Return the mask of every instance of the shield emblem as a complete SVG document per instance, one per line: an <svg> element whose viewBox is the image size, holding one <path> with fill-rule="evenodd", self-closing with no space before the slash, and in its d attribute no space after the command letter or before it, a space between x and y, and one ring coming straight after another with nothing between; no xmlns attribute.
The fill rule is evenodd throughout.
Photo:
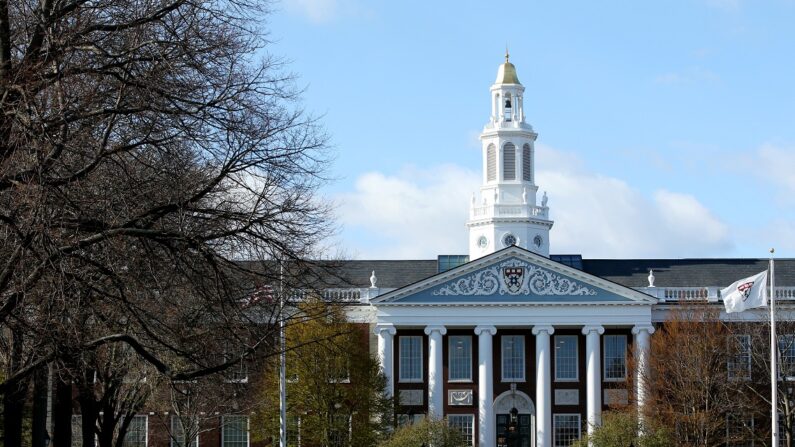
<svg viewBox="0 0 795 447"><path fill-rule="evenodd" d="M521 290L524 271L524 267L503 267L503 279L507 289L509 293L516 294Z"/></svg>

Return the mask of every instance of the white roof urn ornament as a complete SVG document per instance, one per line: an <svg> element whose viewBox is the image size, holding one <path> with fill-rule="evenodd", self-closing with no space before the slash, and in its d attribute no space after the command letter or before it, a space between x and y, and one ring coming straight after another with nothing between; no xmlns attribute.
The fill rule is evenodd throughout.
<svg viewBox="0 0 795 447"><path fill-rule="evenodd" d="M376 288L377 278L375 274L375 271L373 270L369 279L371 284L370 288Z"/></svg>

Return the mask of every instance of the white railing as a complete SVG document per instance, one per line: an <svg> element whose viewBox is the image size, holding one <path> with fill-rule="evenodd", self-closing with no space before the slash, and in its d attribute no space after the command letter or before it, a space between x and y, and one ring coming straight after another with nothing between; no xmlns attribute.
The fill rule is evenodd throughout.
<svg viewBox="0 0 795 447"><path fill-rule="evenodd" d="M647 287L635 288L638 290L654 297L663 302L696 301L700 301L717 302L721 301L720 291L722 287L716 287ZM795 287L776 287L776 300L791 300L795 301Z"/></svg>
<svg viewBox="0 0 795 447"><path fill-rule="evenodd" d="M476 218L503 217L531 217L548 218L548 207L543 207L528 205L507 205L495 204L497 205L475 206L471 208L471 217Z"/></svg>

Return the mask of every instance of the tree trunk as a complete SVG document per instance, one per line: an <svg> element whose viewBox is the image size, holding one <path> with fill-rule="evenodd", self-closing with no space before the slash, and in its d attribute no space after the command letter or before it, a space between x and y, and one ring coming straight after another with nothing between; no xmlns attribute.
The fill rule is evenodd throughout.
<svg viewBox="0 0 795 447"><path fill-rule="evenodd" d="M47 427L47 409L49 389L48 383L49 369L47 365L41 367L34 373L32 422L31 427L31 443L32 447L47 447L49 438Z"/></svg>
<svg viewBox="0 0 795 447"><path fill-rule="evenodd" d="M94 370L90 369L86 369L83 373L81 378L81 382L79 386L79 394L78 398L80 405L82 417L82 447L95 447L95 427L98 416L98 412L94 389Z"/></svg>
<svg viewBox="0 0 795 447"><path fill-rule="evenodd" d="M55 375L55 398L53 408L53 447L71 447L72 441L72 399L73 389L72 384Z"/></svg>
<svg viewBox="0 0 795 447"><path fill-rule="evenodd" d="M9 381L7 390L3 397L3 428L5 447L21 447L22 439L22 425L25 399L27 392L27 381L23 379L18 380ZM20 367L22 355L22 337L17 331L13 331L12 336L12 346L9 365L9 375L16 371Z"/></svg>

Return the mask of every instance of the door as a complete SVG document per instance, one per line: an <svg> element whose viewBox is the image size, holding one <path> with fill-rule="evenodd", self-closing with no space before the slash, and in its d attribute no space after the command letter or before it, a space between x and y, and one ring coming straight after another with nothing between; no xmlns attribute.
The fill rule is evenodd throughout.
<svg viewBox="0 0 795 447"><path fill-rule="evenodd" d="M531 447L532 431L532 423L530 414L519 414L517 418L517 422L514 426L510 422L510 414L496 414L496 425L497 447Z"/></svg>

